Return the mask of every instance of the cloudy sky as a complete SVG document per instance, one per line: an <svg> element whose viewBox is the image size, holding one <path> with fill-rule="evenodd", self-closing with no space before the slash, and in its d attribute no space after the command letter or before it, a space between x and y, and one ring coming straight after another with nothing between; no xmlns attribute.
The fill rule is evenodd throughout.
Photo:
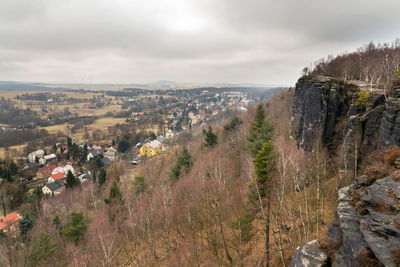
<svg viewBox="0 0 400 267"><path fill-rule="evenodd" d="M185 82L240 82L286 84L294 84L303 67L324 56L352 50L372 40L378 42L390 42L400 36L400 1L394 0L203 0L0 0L0 80L55 82L127 83L166 80Z"/></svg>

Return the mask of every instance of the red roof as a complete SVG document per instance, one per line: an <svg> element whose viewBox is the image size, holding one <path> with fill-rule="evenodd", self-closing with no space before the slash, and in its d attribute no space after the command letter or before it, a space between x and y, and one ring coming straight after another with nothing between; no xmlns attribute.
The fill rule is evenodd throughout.
<svg viewBox="0 0 400 267"><path fill-rule="evenodd" d="M51 178L54 178L52 179L57 180L65 178L64 174L62 173L57 173L52 175L51 174Z"/></svg>
<svg viewBox="0 0 400 267"><path fill-rule="evenodd" d="M55 169L57 166L55 165L48 165L50 166L46 166L38 169L39 172L43 173L52 172L54 168Z"/></svg>
<svg viewBox="0 0 400 267"><path fill-rule="evenodd" d="M12 212L5 217L1 219L0 220L0 230L4 230L5 229L9 226L17 222L23 218L18 214L16 212Z"/></svg>

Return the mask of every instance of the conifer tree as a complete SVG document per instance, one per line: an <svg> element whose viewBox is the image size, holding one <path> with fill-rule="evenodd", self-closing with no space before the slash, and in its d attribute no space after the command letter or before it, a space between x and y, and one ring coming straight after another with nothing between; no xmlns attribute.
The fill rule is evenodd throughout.
<svg viewBox="0 0 400 267"><path fill-rule="evenodd" d="M207 147L211 147L215 146L218 142L218 138L217 135L212 132L212 128L210 125L208 131L204 129L202 133L204 138L204 145Z"/></svg>
<svg viewBox="0 0 400 267"><path fill-rule="evenodd" d="M15 163L14 161L11 161L9 166L10 174L11 176L15 176L16 175L18 171L18 167Z"/></svg>
<svg viewBox="0 0 400 267"><path fill-rule="evenodd" d="M105 168L101 169L98 179L99 184L102 185L105 183L107 174L105 169L103 169Z"/></svg>
<svg viewBox="0 0 400 267"><path fill-rule="evenodd" d="M263 105L259 104L257 107L256 113L253 121L251 125L249 135L247 139L248 141L248 147L251 153L255 156L265 142L272 140L273 134L273 127L265 118Z"/></svg>
<svg viewBox="0 0 400 267"><path fill-rule="evenodd" d="M79 184L79 181L71 171L69 170L67 174L66 181L66 185L64 185L68 188L70 188L74 187Z"/></svg>
<svg viewBox="0 0 400 267"><path fill-rule="evenodd" d="M171 169L170 173L170 177L173 179L178 179L182 172L182 168L183 169L186 171L188 171L191 167L193 163L192 164L192 159L190 154L188 150L185 148L184 148L181 155L178 157L177 162Z"/></svg>
<svg viewBox="0 0 400 267"><path fill-rule="evenodd" d="M264 224L265 253L264 257L266 262L265 266L269 266L270 259L269 258L269 252L270 248L269 244L270 220L270 206L271 204L270 183L275 167L275 161L274 146L271 141L267 141L257 153L253 163L254 163L256 175L256 179L255 183L252 188L249 198L254 208L255 213L261 213Z"/></svg>

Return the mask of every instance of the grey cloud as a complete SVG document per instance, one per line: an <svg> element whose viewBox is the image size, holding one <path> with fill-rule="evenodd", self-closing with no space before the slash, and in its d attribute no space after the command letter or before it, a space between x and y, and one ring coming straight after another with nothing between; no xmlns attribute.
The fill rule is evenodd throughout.
<svg viewBox="0 0 400 267"><path fill-rule="evenodd" d="M238 0L159 0L138 1L134 0L71 0L65 1L43 0L1 0L0 5L0 80L12 80L75 82L90 76L94 82L137 82L167 79L188 82L235 82L294 83L303 66L328 54L351 50L371 40L380 41L391 41L397 37L400 19L396 14L400 8L400 2L393 0L339 0L335 1L317 0L254 0L250 1Z"/></svg>

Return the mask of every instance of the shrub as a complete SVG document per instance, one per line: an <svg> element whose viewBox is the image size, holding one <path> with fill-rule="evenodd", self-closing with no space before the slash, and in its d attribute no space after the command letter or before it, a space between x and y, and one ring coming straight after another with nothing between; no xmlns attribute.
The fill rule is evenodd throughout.
<svg viewBox="0 0 400 267"><path fill-rule="evenodd" d="M381 266L380 262L378 260L375 255L370 248L367 247L359 251L356 255L356 261L358 262L358 266L368 267L372 267Z"/></svg>
<svg viewBox="0 0 400 267"><path fill-rule="evenodd" d="M364 108L368 106L368 101L370 97L370 93L364 88L361 88L357 94L357 98L355 100L354 104L360 107L364 107Z"/></svg>

